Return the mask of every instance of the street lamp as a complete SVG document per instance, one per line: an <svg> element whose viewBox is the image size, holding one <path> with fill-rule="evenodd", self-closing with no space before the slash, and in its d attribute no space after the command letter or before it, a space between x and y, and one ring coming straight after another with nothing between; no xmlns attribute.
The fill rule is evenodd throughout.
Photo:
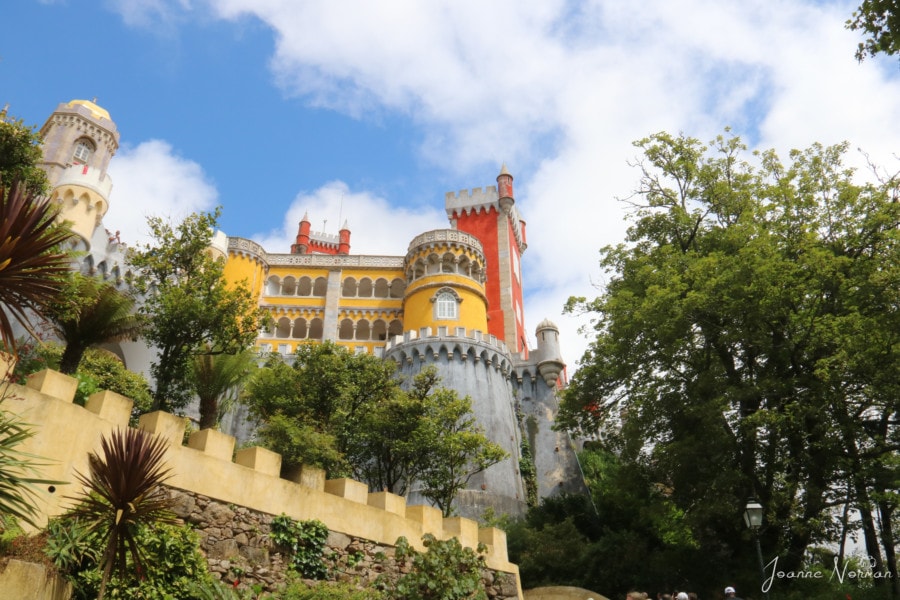
<svg viewBox="0 0 900 600"><path fill-rule="evenodd" d="M744 516L744 520L748 528L750 528L754 534L759 564L762 587L765 587L765 576L764 565L759 536L759 530L763 521L764 507L754 498L749 498L745 507ZM767 600L769 597L767 589L763 594Z"/></svg>

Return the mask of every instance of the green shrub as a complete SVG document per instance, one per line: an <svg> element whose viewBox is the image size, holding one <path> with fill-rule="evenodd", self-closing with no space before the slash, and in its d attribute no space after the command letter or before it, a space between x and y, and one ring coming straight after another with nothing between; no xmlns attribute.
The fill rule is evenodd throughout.
<svg viewBox="0 0 900 600"><path fill-rule="evenodd" d="M486 600L487 597L482 580L482 571L485 567L483 553L487 550L483 544L479 544L478 551L463 547L457 539L437 540L432 534L426 534L423 538L423 543L426 548L424 553L416 551L403 536L397 540L395 556L398 561L410 560L412 564L412 571L403 575L394 583L391 597L400 600Z"/></svg>
<svg viewBox="0 0 900 600"><path fill-rule="evenodd" d="M136 539L142 549L144 570L140 571L129 556L124 576L116 575L111 578L106 590L105 598L153 600L194 600L199 597L195 592L195 586L211 586L213 580L204 557L200 551L198 535L187 526L157 525L140 529ZM94 600L98 595L102 575L97 561L102 554L102 542L97 536L87 534L87 529L75 519L65 518L51 522L46 551L66 578L73 583L75 600Z"/></svg>
<svg viewBox="0 0 900 600"><path fill-rule="evenodd" d="M271 531L270 536L276 545L289 552L291 560L291 567L304 577L315 579L321 579L326 576L327 570L323 560L323 551L328 535L328 529L325 524L317 520L296 521L283 514L274 518L271 524Z"/></svg>
<svg viewBox="0 0 900 600"><path fill-rule="evenodd" d="M6 554L13 540L23 535L24 531L12 515L4 514L0 514L0 555Z"/></svg>

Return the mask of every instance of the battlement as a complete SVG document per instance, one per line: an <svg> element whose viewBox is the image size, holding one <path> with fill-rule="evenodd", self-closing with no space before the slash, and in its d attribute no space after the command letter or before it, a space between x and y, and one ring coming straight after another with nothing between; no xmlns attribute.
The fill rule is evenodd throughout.
<svg viewBox="0 0 900 600"><path fill-rule="evenodd" d="M166 462L173 475L166 485L271 515L285 514L297 520L317 519L326 524L330 530L392 546L401 535L420 548L422 535L429 533L440 539L458 538L462 545L473 548L483 542L488 548L486 563L491 568L518 576L518 567L508 561L505 532L494 528L479 528L477 522L461 518L443 518L439 509L420 505L408 506L404 497L384 492L369 493L367 484L349 479L326 480L324 470L304 466L286 478L280 477L282 457L260 446L235 450L235 438L212 429L194 431L184 446L185 418L159 411L140 416L139 428L167 440ZM7 383L4 406L32 425L35 434L21 449L48 460L40 476L69 483L58 495L53 487L37 492L41 520L63 513L70 503L67 498L80 490L75 473L88 473L88 454L99 451L101 438L117 428L127 427L133 403L129 398L107 391L92 394L84 408L72 403L77 386L77 379L49 370L44 370L29 377L25 386Z"/></svg>
<svg viewBox="0 0 900 600"><path fill-rule="evenodd" d="M96 168L90 167L86 165L69 165L62 173L55 184L56 188L68 185L85 187L94 191L104 198L108 198L110 194L112 186L112 180L108 175Z"/></svg>
<svg viewBox="0 0 900 600"><path fill-rule="evenodd" d="M482 363L486 366L492 366L507 376L512 372L513 364L511 353L505 343L494 335L477 330L468 331L463 327L452 327L440 326L436 328L428 327L407 331L390 339L385 348L385 357L403 363L413 363L431 358L437 360L441 354L446 355L448 360L472 360L474 364Z"/></svg>
<svg viewBox="0 0 900 600"><path fill-rule="evenodd" d="M487 210L491 206L495 206L499 211L499 200L498 191L496 186L491 185L484 188L479 187L468 190L462 190L458 192L447 192L445 195L445 207L448 217L452 218L453 214L460 212L465 212L476 211L483 209Z"/></svg>

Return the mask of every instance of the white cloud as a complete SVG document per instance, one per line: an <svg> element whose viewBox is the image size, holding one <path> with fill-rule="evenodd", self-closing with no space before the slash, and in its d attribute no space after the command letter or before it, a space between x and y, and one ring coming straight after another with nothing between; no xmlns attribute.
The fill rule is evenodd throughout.
<svg viewBox="0 0 900 600"><path fill-rule="evenodd" d="M122 148L110 164L109 170L113 183L109 212L104 219L105 226L112 232L119 231L123 240L130 244L142 244L150 241L146 221L148 216L157 216L177 223L191 213L214 210L218 193L197 163L179 156L167 142L160 140L148 140L133 148Z"/></svg>
<svg viewBox="0 0 900 600"><path fill-rule="evenodd" d="M785 153L792 148L845 140L870 152L875 162L891 162L900 136L900 81L895 64L871 59L859 65L852 56L859 36L843 28L856 3L851 0L795 2L694 0L648 0L638 3L598 0L583 3L458 0L426 3L413 0L381 2L340 1L301 3L290 0L206 0L218 19L257 18L273 30L277 44L270 64L275 80L288 92L311 104L370 119L385 111L407 115L421 128L421 157L461 177L459 188L492 183L463 180L476 168L505 161L517 178L518 202L529 229L529 249L524 258L530 327L546 316L559 322L570 364L586 345L559 311L567 295L596 295L598 248L621 240L625 230L622 206L615 198L629 195L639 174L626 163L637 154L630 142L658 131L683 132L707 141L730 125L751 144ZM353 204L365 218L353 221L354 248L397 253L398 242L378 246L384 235L396 235L404 245L409 236L383 232L379 210L391 210L383 199L346 191L345 206ZM333 201L341 184L330 184L295 201L283 232L270 234L284 243L293 236L304 205L309 205L311 219L335 219ZM412 217L403 224L421 227Z"/></svg>
<svg viewBox="0 0 900 600"><path fill-rule="evenodd" d="M404 253L408 243L417 235L425 231L448 227L446 213L432 206L413 208L402 208L392 207L387 200L367 192L351 192L344 182L334 180L311 192L300 192L288 208L281 229L256 234L251 237L271 253L288 253L296 237L300 220L307 214L313 232L324 232L335 236L345 223L351 233L351 253L395 256Z"/></svg>

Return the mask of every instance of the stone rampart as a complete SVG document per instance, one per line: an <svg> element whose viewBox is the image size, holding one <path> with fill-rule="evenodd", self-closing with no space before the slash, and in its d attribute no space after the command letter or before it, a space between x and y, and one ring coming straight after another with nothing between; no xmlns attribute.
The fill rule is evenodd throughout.
<svg viewBox="0 0 900 600"><path fill-rule="evenodd" d="M285 514L296 520L318 519L331 531L378 544L392 546L401 535L422 550L421 538L428 532L439 539L457 538L463 546L474 548L481 542L487 546L486 563L489 568L514 575L521 598L517 566L508 561L505 532L495 528L480 528L476 521L457 517L443 518L439 509L421 505L407 506L405 498L385 492L369 493L367 485L350 479L326 480L324 471L312 468L301 468L287 478L281 478L281 456L261 447L245 448L235 451L235 438L211 429L194 431L184 445L185 419L165 412L154 412L140 417L139 428L161 437L169 443L166 459L173 475L166 483L171 487L270 515ZM88 454L100 451L101 438L117 428L127 427L133 402L108 390L91 395L85 407L72 404L78 381L55 371L45 370L30 376L25 386L3 382L3 406L31 424L35 435L27 441L22 450L47 459L40 476L67 483L38 489L37 505L44 518L62 514L81 490L74 475L88 472Z"/></svg>

